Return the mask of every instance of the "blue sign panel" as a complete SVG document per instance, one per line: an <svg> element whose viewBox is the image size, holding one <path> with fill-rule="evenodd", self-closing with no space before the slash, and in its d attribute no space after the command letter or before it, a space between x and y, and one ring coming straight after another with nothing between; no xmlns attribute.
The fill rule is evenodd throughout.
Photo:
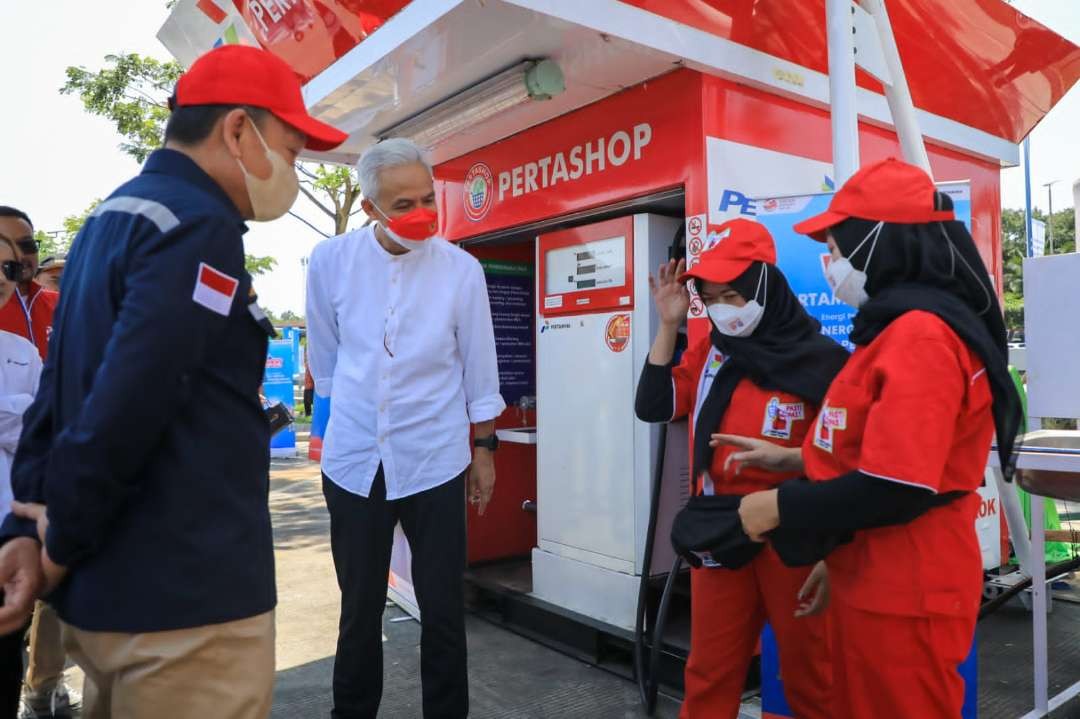
<svg viewBox="0 0 1080 719"><path fill-rule="evenodd" d="M271 404L281 402L292 411L294 405L294 375L295 371L293 342L289 340L271 340L269 345L263 384L263 394ZM293 426L291 426L275 434L271 441L271 456L296 456L296 435Z"/></svg>
<svg viewBox="0 0 1080 719"><path fill-rule="evenodd" d="M767 227L776 242L778 267L784 272L793 291L810 314L821 322L823 332L850 350L855 349L849 340L855 310L835 298L823 274L829 260L829 253L826 246L794 231L793 226L803 220L824 212L832 198L833 193L757 200L757 220ZM970 188L968 183L942 183L938 188L952 199L956 217L970 228L971 220Z"/></svg>

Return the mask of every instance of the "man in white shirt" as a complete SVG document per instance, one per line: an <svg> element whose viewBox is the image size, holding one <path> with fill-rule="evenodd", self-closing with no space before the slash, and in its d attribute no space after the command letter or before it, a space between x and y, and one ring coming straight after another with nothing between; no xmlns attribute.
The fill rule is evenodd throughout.
<svg viewBox="0 0 1080 719"><path fill-rule="evenodd" d="M422 617L421 668L424 719L454 719L469 714L462 574L466 564L465 495L482 514L494 490L495 420L505 407L499 388L494 335L483 270L475 258L436 235L437 216L431 168L420 149L408 140L392 139L371 147L358 164L364 210L376 223L319 244L310 258L307 301L308 361L318 395L333 397L331 415L324 439L322 461L324 494L331 517L331 545L343 601L333 682L335 719L375 719L382 694L382 624L394 526L400 521L413 553L412 576ZM475 440L470 452L470 422Z"/></svg>

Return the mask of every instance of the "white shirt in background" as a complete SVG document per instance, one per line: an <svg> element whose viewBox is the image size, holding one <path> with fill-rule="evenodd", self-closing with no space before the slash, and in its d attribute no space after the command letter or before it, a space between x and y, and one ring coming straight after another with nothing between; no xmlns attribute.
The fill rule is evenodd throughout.
<svg viewBox="0 0 1080 719"><path fill-rule="evenodd" d="M368 497L379 463L383 465L388 499L397 499L431 489L457 477L471 464L470 424L495 420L507 406L499 393L498 366L485 277L478 259L439 237L428 240L424 248L395 256L382 249L371 226L320 242L310 257L307 287L308 362L318 395L332 397L330 417L323 442L322 470L329 479L347 491Z"/></svg>
<svg viewBox="0 0 1080 719"><path fill-rule="evenodd" d="M37 390L42 368L42 363L37 348L24 337L5 331L0 331L0 521L10 512L13 495L11 480L11 470L15 452L21 434L23 414L32 402Z"/></svg>

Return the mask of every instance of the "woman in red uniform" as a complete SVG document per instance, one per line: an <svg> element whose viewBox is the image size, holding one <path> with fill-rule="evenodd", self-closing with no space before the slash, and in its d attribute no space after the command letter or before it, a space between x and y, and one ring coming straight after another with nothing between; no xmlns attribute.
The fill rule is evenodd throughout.
<svg viewBox="0 0 1080 719"><path fill-rule="evenodd" d="M989 277L967 228L952 219L951 204L921 169L892 159L862 168L835 194L828 211L795 227L828 245L833 257L827 272L837 298L859 308L851 338L857 349L830 388L800 454L750 439L715 438L743 447L732 459L746 466L805 471L806 478L744 498L739 510L746 533L757 538L774 529L854 531L854 539L827 556L832 605L835 717L959 718L965 689L957 668L970 651L981 596L982 561L974 524L992 436L996 429L1002 465L1011 478L1012 448L1021 417L1020 402L1007 370L1005 327Z"/></svg>
<svg viewBox="0 0 1080 719"><path fill-rule="evenodd" d="M737 475L725 467L730 448L710 448L711 434L719 431L764 437L795 449L801 444L826 389L849 355L840 345L820 334L820 324L806 313L776 266L775 246L767 230L757 222L738 219L719 226L719 244L702 255L699 263L684 275L674 263L660 268L658 281L649 280L662 324L639 383L636 406L639 419L656 423L691 416L692 474L695 494L739 496L775 486L786 477L754 468ZM739 566L720 566L709 558L691 573L692 630L690 655L686 668L682 719L720 719L737 716L749 665L766 619L775 630L788 701L800 718L830 717L826 704L830 688L827 628L824 616L797 616L808 613L797 597L817 593L810 567L788 568L769 546ZM694 280L712 323L712 332L689 347L677 367L671 367L677 333L690 305L686 279Z"/></svg>

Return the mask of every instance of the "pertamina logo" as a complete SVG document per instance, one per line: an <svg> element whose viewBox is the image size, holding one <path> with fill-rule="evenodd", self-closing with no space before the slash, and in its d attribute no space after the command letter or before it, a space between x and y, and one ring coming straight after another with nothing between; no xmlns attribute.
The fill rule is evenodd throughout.
<svg viewBox="0 0 1080 719"><path fill-rule="evenodd" d="M480 221L486 216L492 207L494 196L494 184L492 171L485 163L479 162L472 165L465 175L463 199L466 217L471 221Z"/></svg>
<svg viewBox="0 0 1080 719"><path fill-rule="evenodd" d="M548 331L570 329L572 325L568 322L553 322L546 320L540 329L540 333L542 334Z"/></svg>

